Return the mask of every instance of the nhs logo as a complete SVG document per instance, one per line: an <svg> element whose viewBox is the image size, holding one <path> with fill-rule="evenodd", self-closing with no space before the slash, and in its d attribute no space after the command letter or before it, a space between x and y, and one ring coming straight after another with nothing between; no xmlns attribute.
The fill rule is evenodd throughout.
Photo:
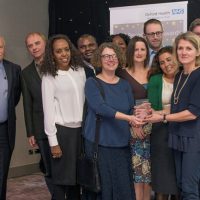
<svg viewBox="0 0 200 200"><path fill-rule="evenodd" d="M175 15L184 14L184 9L172 9L172 15Z"/></svg>

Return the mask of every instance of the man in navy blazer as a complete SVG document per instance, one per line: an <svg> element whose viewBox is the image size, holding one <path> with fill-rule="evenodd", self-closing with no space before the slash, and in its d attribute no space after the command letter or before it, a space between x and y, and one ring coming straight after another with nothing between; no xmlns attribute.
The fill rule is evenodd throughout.
<svg viewBox="0 0 200 200"><path fill-rule="evenodd" d="M6 200L6 193L7 179L8 173L11 157L14 147L15 142L16 126L16 117L15 108L19 101L20 97L21 90L20 83L20 76L21 70L20 66L19 66L4 59L5 51L5 42L4 38L0 35L0 200Z"/></svg>

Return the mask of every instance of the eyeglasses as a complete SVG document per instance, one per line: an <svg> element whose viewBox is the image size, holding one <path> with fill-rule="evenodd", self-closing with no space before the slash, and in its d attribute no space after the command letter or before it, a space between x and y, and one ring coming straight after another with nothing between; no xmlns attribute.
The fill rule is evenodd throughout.
<svg viewBox="0 0 200 200"><path fill-rule="evenodd" d="M147 37L152 37L152 38L156 36L159 37L161 36L163 32L162 31L158 31L156 32L146 33L145 35L149 36Z"/></svg>
<svg viewBox="0 0 200 200"><path fill-rule="evenodd" d="M103 54L105 55L101 55L101 58L105 60L105 61L112 60L110 59L114 60L118 59L116 54L108 55L110 54Z"/></svg>

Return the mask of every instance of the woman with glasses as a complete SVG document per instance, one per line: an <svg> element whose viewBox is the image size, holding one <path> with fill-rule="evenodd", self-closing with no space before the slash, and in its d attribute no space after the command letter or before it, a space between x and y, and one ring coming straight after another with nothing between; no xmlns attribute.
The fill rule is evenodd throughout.
<svg viewBox="0 0 200 200"><path fill-rule="evenodd" d="M132 161L132 166L134 174L134 184L136 196L136 200L150 200L151 196L151 188L150 184L151 180L150 165L150 140L151 124L146 124L148 125L137 127L132 127L132 136L130 144L131 145ZM132 93L133 93L137 104L144 102L142 101L147 101L147 89L148 79L147 77L149 69L148 67L149 57L148 45L145 39L138 36L134 36L130 41L127 49L126 60L127 64L127 68L123 69L118 69L118 75L122 78L128 81L131 86Z"/></svg>
<svg viewBox="0 0 200 200"><path fill-rule="evenodd" d="M127 81L123 80L114 74L118 66L124 64L124 59L118 46L112 43L102 43L92 57L92 64L97 67L101 66L102 70L97 76L96 79L90 77L86 82L85 89L85 93L88 106L88 110L85 122L85 127L83 131L83 135L85 139L85 147L86 155L92 157L94 138L95 136L96 114L101 115L101 120L99 138L99 142L98 163L100 175L101 187L101 192L97 194L91 192L85 191L83 195L85 199L112 200L134 200L134 193L132 188L131 161L129 145L130 135L129 121L135 124L141 124L141 120L137 118L132 114L134 103L134 98L130 86Z"/></svg>

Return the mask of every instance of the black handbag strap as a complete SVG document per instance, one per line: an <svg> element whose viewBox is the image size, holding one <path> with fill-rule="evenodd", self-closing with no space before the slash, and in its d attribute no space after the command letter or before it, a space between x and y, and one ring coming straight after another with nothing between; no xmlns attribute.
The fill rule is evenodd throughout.
<svg viewBox="0 0 200 200"><path fill-rule="evenodd" d="M98 150L99 136L101 120L101 116L98 114L96 114L96 121L95 134L95 138L93 146L93 151L94 149L93 155L94 159L97 159L98 155ZM102 84L101 84L100 80L96 77L92 78L94 79L98 88L103 99L105 100L105 95ZM83 124L82 128L86 127L85 126L85 121L87 113L87 102L85 101L84 107ZM81 143L82 149L82 154L85 154L84 144L83 137L82 138L82 145Z"/></svg>
<svg viewBox="0 0 200 200"><path fill-rule="evenodd" d="M97 159L98 155L98 150L99 136L100 128L101 120L102 120L100 115L98 114L96 114L96 122L95 135L94 148L93 146L94 150L94 158ZM105 95L102 84L101 83L99 79L95 77L94 79L95 79L97 86L103 99L105 100Z"/></svg>

